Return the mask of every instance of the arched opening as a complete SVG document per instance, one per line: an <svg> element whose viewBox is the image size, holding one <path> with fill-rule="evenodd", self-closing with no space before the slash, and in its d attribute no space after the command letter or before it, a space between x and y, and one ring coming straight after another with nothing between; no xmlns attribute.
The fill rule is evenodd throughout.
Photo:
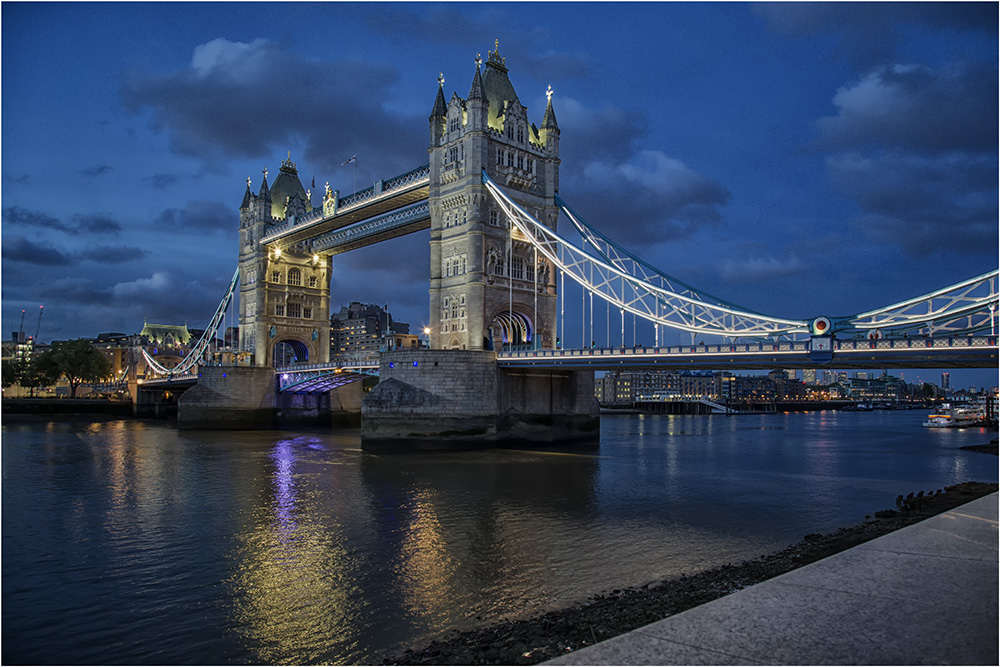
<svg viewBox="0 0 1000 667"><path fill-rule="evenodd" d="M493 318L489 328L493 349L497 351L506 350L522 350L531 349L533 344L533 331L531 317L521 312L502 311Z"/></svg>
<svg viewBox="0 0 1000 667"><path fill-rule="evenodd" d="M296 363L306 363L308 360L308 347L300 341L294 340L283 340L276 343L273 348L273 366L278 367L290 365Z"/></svg>

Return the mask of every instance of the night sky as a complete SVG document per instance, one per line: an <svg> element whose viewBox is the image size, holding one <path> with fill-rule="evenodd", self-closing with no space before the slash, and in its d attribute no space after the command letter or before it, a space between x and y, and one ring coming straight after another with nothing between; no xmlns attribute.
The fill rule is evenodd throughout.
<svg viewBox="0 0 1000 667"><path fill-rule="evenodd" d="M341 164L355 154L357 189L426 163L429 117L442 71L447 95L468 96L478 52L485 58L495 39L531 121L540 126L549 84L561 132L561 194L579 214L653 264L707 291L759 312L790 318L848 315L916 296L996 268L998 259L998 7L996 3L555 4L2 3L2 13L2 324L6 340L27 308L26 331L34 333L39 304L45 305L42 341L140 330L144 321L206 326L236 265L238 210L248 175L256 192L265 166L272 183L288 151L318 205L325 182L345 195L355 189L355 164ZM353 300L383 304L415 330L427 323L428 235L427 231L334 258L332 309ZM953 371L952 385L995 384L996 371Z"/></svg>

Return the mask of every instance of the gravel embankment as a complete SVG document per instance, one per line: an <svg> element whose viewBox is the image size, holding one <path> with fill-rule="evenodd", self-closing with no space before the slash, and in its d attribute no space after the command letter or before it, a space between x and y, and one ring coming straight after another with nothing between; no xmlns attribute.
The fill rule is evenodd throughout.
<svg viewBox="0 0 1000 667"><path fill-rule="evenodd" d="M597 595L580 604L519 620L508 621L463 632L455 631L425 646L385 659L382 664L417 665L526 665L535 664L621 634L787 572L997 491L998 484L966 482L939 490L921 491L896 498L896 509L883 510L861 523L826 535L812 534L784 550L735 565L726 565L690 575L679 576L640 587L621 589Z"/></svg>

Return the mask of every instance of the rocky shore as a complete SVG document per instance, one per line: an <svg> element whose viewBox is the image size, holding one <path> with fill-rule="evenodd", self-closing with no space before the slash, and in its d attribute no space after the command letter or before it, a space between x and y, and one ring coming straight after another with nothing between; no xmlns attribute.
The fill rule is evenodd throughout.
<svg viewBox="0 0 1000 667"><path fill-rule="evenodd" d="M778 552L734 565L726 565L691 575L685 575L634 588L618 589L598 595L572 607L463 632L454 632L425 646L385 659L382 664L415 665L526 665L535 664L621 634L795 569L951 509L998 490L998 484L966 482L943 489L922 490L896 497L895 508L878 511L861 523L827 535L811 534L798 543Z"/></svg>

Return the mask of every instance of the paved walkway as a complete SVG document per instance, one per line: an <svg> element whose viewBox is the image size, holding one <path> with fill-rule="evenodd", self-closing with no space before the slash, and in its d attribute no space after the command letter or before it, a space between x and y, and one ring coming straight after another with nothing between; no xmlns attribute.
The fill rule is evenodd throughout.
<svg viewBox="0 0 1000 667"><path fill-rule="evenodd" d="M752 665L756 664L837 665L998 665L998 494L991 495L767 581L604 642L557 658L545 664L584 665Z"/></svg>

